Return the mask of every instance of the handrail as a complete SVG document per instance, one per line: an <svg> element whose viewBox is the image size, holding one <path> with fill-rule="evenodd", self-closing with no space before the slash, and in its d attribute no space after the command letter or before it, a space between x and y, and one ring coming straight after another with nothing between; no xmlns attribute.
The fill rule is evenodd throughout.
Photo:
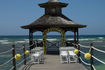
<svg viewBox="0 0 105 70"><path fill-rule="evenodd" d="M90 66L92 64L87 63L84 61L83 60L80 56L80 60L86 65Z"/></svg>
<svg viewBox="0 0 105 70"><path fill-rule="evenodd" d="M13 66L10 68L10 70L16 70L16 66L20 65L21 64L24 62L24 64L26 64L26 59L27 59L27 57L25 57L26 56L25 51L27 50L25 49L26 48L24 44L23 47L16 49L15 45L12 45L12 49L9 50L8 51L2 52L0 53L0 56L1 54L7 54L7 53L12 52L12 58L9 59L9 60L0 65L0 67L4 66L12 61L13 61ZM23 51L23 53L20 55L25 58L20 62L18 64L16 63L15 55L16 55L16 51ZM34 43L32 44L33 47ZM28 58L29 58L29 57Z"/></svg>
<svg viewBox="0 0 105 70"><path fill-rule="evenodd" d="M11 59L4 63L0 65L0 67L5 65L9 63L9 62L13 60L13 56Z"/></svg>
<svg viewBox="0 0 105 70"><path fill-rule="evenodd" d="M30 56L30 55L26 58L27 60Z"/></svg>
<svg viewBox="0 0 105 70"><path fill-rule="evenodd" d="M12 70L13 70L14 66L13 66L9 69Z"/></svg>
<svg viewBox="0 0 105 70"><path fill-rule="evenodd" d="M94 56L91 56L99 62L103 64L105 64L105 62L103 62L103 61L99 59Z"/></svg>
<svg viewBox="0 0 105 70"><path fill-rule="evenodd" d="M92 50L95 50L102 53L105 53L105 51L103 50L99 50L101 49L96 48L91 44L90 46L86 46L81 44L74 44L76 43L72 44L78 47L80 46L81 47L86 48L90 48L89 51L89 52L92 56L91 60L92 59L91 61L94 62L92 60L94 59L103 64L105 64L105 62L101 60L94 56L93 57ZM89 64L84 61L83 60L81 57L79 57L82 63L84 63L86 65L90 65L92 67L91 70L96 70L95 65L94 67L93 63ZM85 52L84 52L79 49L79 52L83 54L85 54Z"/></svg>
<svg viewBox="0 0 105 70"><path fill-rule="evenodd" d="M86 65L91 66L91 70L96 70L95 66L93 64L93 59L94 59L103 64L105 64L105 62L99 59L92 55L95 55L93 54L93 50L95 50L102 53L105 53L105 51L99 49L94 47L92 43L91 44L90 46L86 46L78 43L79 44L75 43L72 43L75 47L76 45L80 53L84 54L86 53L82 51L81 52L80 47L86 48L90 48L89 51L89 52L91 55L92 56L90 60L90 64L85 62L80 56L79 54L78 58L79 56L79 61L80 59L82 63Z"/></svg>
<svg viewBox="0 0 105 70"><path fill-rule="evenodd" d="M105 54L105 51L99 49L94 47L92 47L93 49L100 52Z"/></svg>
<svg viewBox="0 0 105 70"><path fill-rule="evenodd" d="M21 61L21 62L16 65L17 66L18 66L24 62L24 60Z"/></svg>
<svg viewBox="0 0 105 70"><path fill-rule="evenodd" d="M20 47L22 48L18 47L18 50L16 47L16 51L24 50L22 49L25 47Z"/></svg>
<svg viewBox="0 0 105 70"><path fill-rule="evenodd" d="M15 66L18 66L26 60L24 60L22 61ZM27 59L31 56L29 56L25 59Z"/></svg>
<svg viewBox="0 0 105 70"><path fill-rule="evenodd" d="M83 54L85 54L85 52L78 50Z"/></svg>
<svg viewBox="0 0 105 70"><path fill-rule="evenodd" d="M93 65L92 64L93 69L96 70L95 66Z"/></svg>
<svg viewBox="0 0 105 70"><path fill-rule="evenodd" d="M86 46L81 44L77 44L84 48L90 48L90 46Z"/></svg>
<svg viewBox="0 0 105 70"><path fill-rule="evenodd" d="M4 52L0 52L0 56L2 54L6 54L12 51L13 49L13 48L9 50Z"/></svg>

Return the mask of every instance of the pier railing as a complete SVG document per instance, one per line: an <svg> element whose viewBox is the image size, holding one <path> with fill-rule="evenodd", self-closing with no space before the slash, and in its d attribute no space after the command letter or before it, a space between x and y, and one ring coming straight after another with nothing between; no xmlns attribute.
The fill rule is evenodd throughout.
<svg viewBox="0 0 105 70"><path fill-rule="evenodd" d="M73 44L79 51L78 55L79 59L78 57L79 63L83 63L85 65L90 67L91 69L92 70L97 70L95 66L94 65L94 60L96 60L96 61L105 65L105 62L101 60L94 55L94 51L101 52L99 53L104 53L105 55L105 51L100 49L96 48L92 43L88 46L83 45L79 43L73 43ZM10 59L2 64L0 64L0 67L4 66L12 62L13 66L8 70L17 70L18 66L22 64L22 62L25 66L27 63L27 59L29 59L29 54L28 57L25 53L26 49L26 46L24 45L21 46L23 47L16 47L16 45L12 45L12 48L4 52L0 52L0 55L5 54L9 54L7 53L13 52L11 53L12 57ZM91 58L90 58L89 62L87 62L83 59L85 58L81 56L86 54L84 53L90 53L91 54ZM19 52L21 51L21 57L24 58L20 60L22 61L18 62L15 58L15 56L18 52L16 51L20 51ZM85 48L89 50L87 51L84 52L82 49L81 51L81 48ZM35 44L34 42L31 46L35 45Z"/></svg>
<svg viewBox="0 0 105 70"><path fill-rule="evenodd" d="M0 55L7 54L11 52L13 52L9 55L12 55L12 58L11 58L7 61L2 64L0 64L0 67L2 67L6 65L11 63L12 61L12 65L13 64L11 68L7 70L17 70L19 67L20 64L21 66L22 62L25 66L27 62L27 59L29 59L29 55L28 55L25 53L27 49L25 45L24 45L21 47L16 47L16 45L12 45L12 48L10 50L3 52L0 53ZM21 55L21 59L20 60L16 60L15 56L17 55L15 54L20 54ZM29 47L28 46L28 48L29 48Z"/></svg>
<svg viewBox="0 0 105 70"><path fill-rule="evenodd" d="M93 70L97 70L94 65L94 58L97 62L101 62L100 63L105 65L105 62L101 60L95 56L93 50L94 52L94 50L98 52L103 53L105 54L105 51L97 48L95 47L94 46L92 42L89 46L87 46L83 45L78 43L78 44L73 43L74 46L79 50L78 57L79 63L82 63L87 66L90 66L90 69ZM81 54L85 55L85 53L90 53L91 55L90 62L88 62L84 61L84 60L81 55ZM84 48L89 49L88 52L84 52L79 48Z"/></svg>

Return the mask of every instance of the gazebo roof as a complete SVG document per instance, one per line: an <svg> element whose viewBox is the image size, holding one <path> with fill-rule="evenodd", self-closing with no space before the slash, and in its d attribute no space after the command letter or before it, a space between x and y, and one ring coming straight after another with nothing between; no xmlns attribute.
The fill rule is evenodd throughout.
<svg viewBox="0 0 105 70"><path fill-rule="evenodd" d="M58 16L44 15L38 19L31 24L24 26L22 26L22 28L27 29L31 29L32 28L33 29L38 28L42 28L55 27L68 28L82 28L87 26L85 25L77 24L70 19L63 15Z"/></svg>
<svg viewBox="0 0 105 70"><path fill-rule="evenodd" d="M42 29L40 30L53 27L57 27L65 29L65 30L75 28L82 28L87 26L85 25L77 24L70 19L63 15L62 12L62 8L67 6L68 4L67 3L63 3L59 2L56 0L48 0L50 1L45 3L39 4L40 7L45 8L45 14L38 19L32 23L28 25L22 26L20 27L26 29L33 29L38 30Z"/></svg>

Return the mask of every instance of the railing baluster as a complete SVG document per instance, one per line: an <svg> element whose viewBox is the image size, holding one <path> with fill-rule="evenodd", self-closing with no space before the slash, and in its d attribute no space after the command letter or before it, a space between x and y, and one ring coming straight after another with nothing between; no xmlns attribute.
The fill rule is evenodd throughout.
<svg viewBox="0 0 105 70"><path fill-rule="evenodd" d="M14 66L13 70L16 70L16 61L14 57L15 57L15 45L12 45L13 51L13 66Z"/></svg>
<svg viewBox="0 0 105 70"><path fill-rule="evenodd" d="M90 44L90 50L91 48L90 52L91 56L90 62L91 66L90 64L91 68L91 70L94 70L92 64L93 66L93 56L92 58L93 54L93 50L92 46L93 48L93 43Z"/></svg>
<svg viewBox="0 0 105 70"><path fill-rule="evenodd" d="M25 50L26 52L25 45L23 45L24 49L23 47L24 59L24 65L26 65L26 57Z"/></svg>

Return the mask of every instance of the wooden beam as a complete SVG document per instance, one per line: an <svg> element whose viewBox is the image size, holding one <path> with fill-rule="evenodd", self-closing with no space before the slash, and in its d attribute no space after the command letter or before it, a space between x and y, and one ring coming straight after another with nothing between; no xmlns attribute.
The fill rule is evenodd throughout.
<svg viewBox="0 0 105 70"><path fill-rule="evenodd" d="M77 44L79 41L79 32L77 27Z"/></svg>
<svg viewBox="0 0 105 70"><path fill-rule="evenodd" d="M29 40L30 50L34 48L32 45L33 43L33 33L31 29L29 29Z"/></svg>
<svg viewBox="0 0 105 70"><path fill-rule="evenodd" d="M74 29L74 41L76 44L76 31Z"/></svg>

